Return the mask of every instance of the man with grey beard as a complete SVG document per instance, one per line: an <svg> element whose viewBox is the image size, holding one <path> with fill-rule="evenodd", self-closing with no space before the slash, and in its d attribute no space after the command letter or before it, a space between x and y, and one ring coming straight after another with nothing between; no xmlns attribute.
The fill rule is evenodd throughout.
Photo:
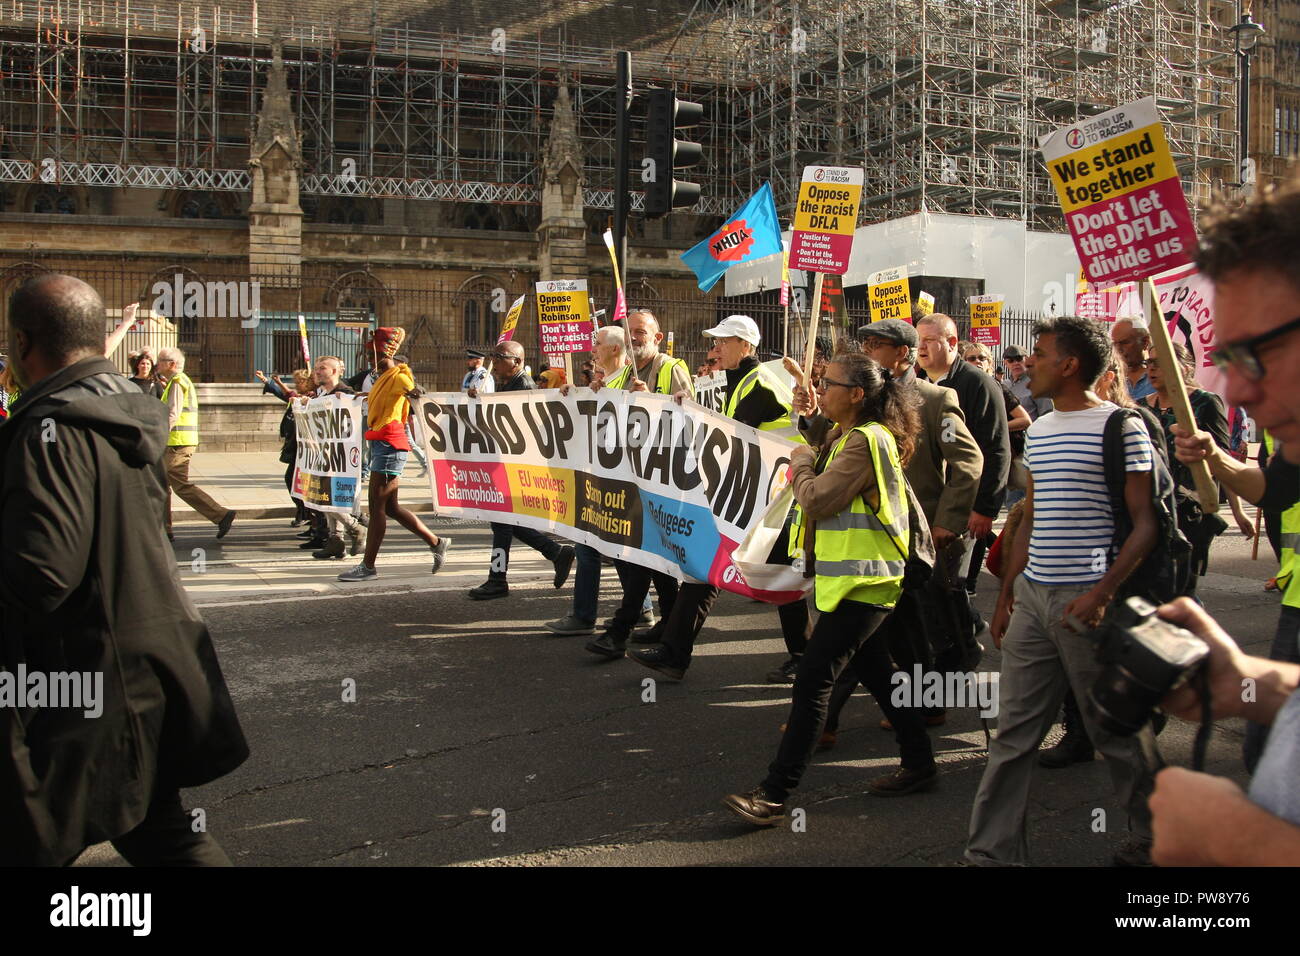
<svg viewBox="0 0 1300 956"><path fill-rule="evenodd" d="M628 314L626 331L631 343L631 363L605 382L605 387L672 395L682 391L694 396L693 380L687 363L661 353L658 347L663 338L656 316L646 310L637 310ZM662 630L662 619L666 619L676 598L678 583L672 576L617 560L615 566L624 590L623 600L603 635L587 643L586 650L609 659L618 659L624 656L628 638L639 618L652 580L660 597L660 622L647 635L648 642L656 642Z"/></svg>

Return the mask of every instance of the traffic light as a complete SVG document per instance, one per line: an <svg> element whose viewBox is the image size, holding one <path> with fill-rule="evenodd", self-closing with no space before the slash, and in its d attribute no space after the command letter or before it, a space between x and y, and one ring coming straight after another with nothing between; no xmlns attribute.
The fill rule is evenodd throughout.
<svg viewBox="0 0 1300 956"><path fill-rule="evenodd" d="M675 138L678 129L698 125L703 115L703 106L697 103L679 100L671 90L652 90L647 94L648 106L646 130L646 157L642 165L642 179L645 184L645 214L648 219L662 217L674 209L692 206L698 201L702 190L699 184L674 179L675 171L696 165L702 159L702 147L699 143Z"/></svg>

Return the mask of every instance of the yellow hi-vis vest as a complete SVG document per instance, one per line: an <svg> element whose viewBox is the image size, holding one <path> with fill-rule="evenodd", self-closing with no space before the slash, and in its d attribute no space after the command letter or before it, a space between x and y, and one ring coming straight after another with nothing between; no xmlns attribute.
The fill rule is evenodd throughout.
<svg viewBox="0 0 1300 956"><path fill-rule="evenodd" d="M660 394L671 394L671 375L674 367L680 366L687 370L688 391L693 395L694 391L688 367L683 360L669 357L661 366L657 374L654 391ZM631 376L634 364L627 364L606 383L605 387L616 389L623 389Z"/></svg>
<svg viewBox="0 0 1300 956"><path fill-rule="evenodd" d="M172 427L167 442L168 446L197 446L199 442L198 421L198 402L196 390L191 380L182 372L178 372L168 382L163 392L162 401L169 404L169 393L173 387L179 385L183 392L181 412L176 422Z"/></svg>
<svg viewBox="0 0 1300 956"><path fill-rule="evenodd" d="M738 382L736 387L728 396L723 412L727 417L734 418L736 409L744 398L756 388L765 388L775 393L768 381L770 373L760 365L748 373ZM757 426L759 430L775 432L779 436L801 444L807 443L791 419L791 406L787 403L781 402L786 411L782 417L761 423Z"/></svg>
<svg viewBox="0 0 1300 956"><path fill-rule="evenodd" d="M843 599L885 607L894 607L900 594L908 550L909 518L904 475L892 434L878 423L870 422L852 429L865 436L870 447L880 508L873 512L861 494L856 495L850 506L836 515L815 523L815 595L818 611L833 612ZM790 536L790 554L797 558L803 555L805 524L802 507L797 506ZM829 467L849 437L846 433L829 453L822 470Z"/></svg>
<svg viewBox="0 0 1300 956"><path fill-rule="evenodd" d="M1300 568L1300 563L1297 559L1297 550L1300 550L1300 501L1282 513L1280 535L1280 562L1277 583L1283 594L1281 603L1294 608L1300 608ZM1274 443L1271 435L1265 431L1265 443L1271 459L1274 453Z"/></svg>

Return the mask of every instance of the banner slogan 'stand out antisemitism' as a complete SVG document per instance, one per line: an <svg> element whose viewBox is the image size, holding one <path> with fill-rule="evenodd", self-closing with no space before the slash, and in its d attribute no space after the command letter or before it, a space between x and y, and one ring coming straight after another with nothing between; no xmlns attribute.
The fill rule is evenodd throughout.
<svg viewBox="0 0 1300 956"><path fill-rule="evenodd" d="M461 393L427 394L419 401L435 505L440 514L530 527L590 545L604 554L687 579L709 582L725 589L779 603L800 594L751 589L730 558L788 482L791 442L763 433L688 401L680 405L665 395L579 388L567 394L501 394L472 399Z"/></svg>

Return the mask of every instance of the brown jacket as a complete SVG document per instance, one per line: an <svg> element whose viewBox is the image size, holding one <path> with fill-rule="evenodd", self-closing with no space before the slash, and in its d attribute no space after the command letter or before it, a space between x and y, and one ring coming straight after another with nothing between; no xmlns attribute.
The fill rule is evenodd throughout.
<svg viewBox="0 0 1300 956"><path fill-rule="evenodd" d="M908 373L923 401L920 411L922 424L921 434L917 436L914 455L905 468L905 474L930 524L959 534L965 529L977 496L984 460L977 442L967 427L954 390L914 378L914 373Z"/></svg>

